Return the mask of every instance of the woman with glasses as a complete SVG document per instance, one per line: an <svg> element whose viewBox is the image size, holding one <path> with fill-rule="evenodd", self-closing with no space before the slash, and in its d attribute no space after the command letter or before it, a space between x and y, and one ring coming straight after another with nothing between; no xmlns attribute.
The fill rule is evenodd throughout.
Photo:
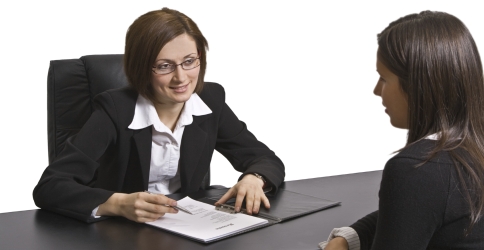
<svg viewBox="0 0 484 250"><path fill-rule="evenodd" d="M68 139L64 150L45 170L33 193L36 204L40 207L88 222L96 221L105 216L122 216L137 222L153 221L167 213L176 213L176 201L164 196L176 192L191 193L203 188L204 177L209 170L212 154L215 149L226 157L237 171L243 172L239 180L218 202L223 203L232 197L236 197L235 209L240 210L244 198L248 214L257 213L261 204L268 208L270 204L262 189L271 188L274 192L284 179L284 166L280 159L266 146L255 138L225 103L224 89L219 84L204 82L207 42L195 23L187 16L175 10L165 8L149 12L137 18L127 31L124 59L124 68L130 86L101 93L94 100L96 107L88 121L77 135Z"/></svg>
<svg viewBox="0 0 484 250"><path fill-rule="evenodd" d="M329 238L329 244L322 242L319 247L326 250L343 249L381 250L416 249L484 249L484 222L482 218L484 211L484 91L483 70L480 56L475 43L468 29L459 19L447 13L426 11L417 14L407 15L393 22L377 36L378 42L376 69L380 76L373 93L382 98L382 103L393 127L408 129L407 144L385 164L379 194L379 210L368 215L348 227L334 229Z"/></svg>

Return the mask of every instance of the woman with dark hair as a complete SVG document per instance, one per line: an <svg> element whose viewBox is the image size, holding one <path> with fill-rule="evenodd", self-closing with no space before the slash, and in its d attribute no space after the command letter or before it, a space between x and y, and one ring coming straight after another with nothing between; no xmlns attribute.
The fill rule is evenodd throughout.
<svg viewBox="0 0 484 250"><path fill-rule="evenodd" d="M124 68L130 87L110 90L100 94L94 99L96 107L89 119L77 135L69 138L63 151L45 170L33 193L35 203L40 207L88 222L96 221L105 216L122 216L137 222L153 221L167 213L176 213L176 201L164 196L176 192L190 193L204 188L204 177L209 170L213 151L217 150L229 160L235 169L243 173L237 182L218 202L223 203L232 197L236 197L236 209L240 210L244 198L248 214L257 213L262 202L267 209L270 205L263 191L266 186L275 191L284 179L284 166L280 159L266 146L255 138L225 103L224 89L218 84L204 82L208 43L194 22L184 14L167 8L149 12L136 19L127 31L124 59Z"/></svg>
<svg viewBox="0 0 484 250"><path fill-rule="evenodd" d="M477 249L484 249L484 223L481 218L484 211L484 87L482 63L475 42L465 25L457 18L447 13L424 11L418 14L411 14L394 21L378 35L377 68L380 77L374 90L375 95L380 96L391 123L394 127L408 129L407 145L385 164L379 194L379 210L370 214L348 227L334 229L326 242L319 243L322 249Z"/></svg>

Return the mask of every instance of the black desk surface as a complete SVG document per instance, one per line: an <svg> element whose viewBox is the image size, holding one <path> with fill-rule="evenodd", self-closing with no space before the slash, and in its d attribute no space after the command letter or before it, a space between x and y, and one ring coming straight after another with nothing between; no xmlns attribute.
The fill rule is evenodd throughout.
<svg viewBox="0 0 484 250"><path fill-rule="evenodd" d="M307 249L316 250L319 242L325 240L333 228L349 225L365 215L376 210L378 206L378 193L381 176L381 171L369 172L284 182L282 188L288 190L321 198L342 202L341 206L335 207L254 231L209 244L198 243L147 225L135 223L122 218L113 218L92 224L88 224L43 210L32 210L0 214L0 249L4 250L17 249L87 249L91 250L100 249L170 249L174 250L183 249L286 249L290 250Z"/></svg>

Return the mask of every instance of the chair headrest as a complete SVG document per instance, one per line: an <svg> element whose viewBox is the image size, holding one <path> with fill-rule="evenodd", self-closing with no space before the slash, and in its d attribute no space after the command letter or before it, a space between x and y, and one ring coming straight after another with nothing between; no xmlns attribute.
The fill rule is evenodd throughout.
<svg viewBox="0 0 484 250"><path fill-rule="evenodd" d="M77 133L91 115L92 109L92 101L96 95L109 89L124 87L129 85L123 69L123 54L112 54L110 55L90 55L84 56L79 59L55 60L51 61L48 74L48 95L47 99L48 103L48 137L49 159L50 163L58 154L63 148L67 138Z"/></svg>

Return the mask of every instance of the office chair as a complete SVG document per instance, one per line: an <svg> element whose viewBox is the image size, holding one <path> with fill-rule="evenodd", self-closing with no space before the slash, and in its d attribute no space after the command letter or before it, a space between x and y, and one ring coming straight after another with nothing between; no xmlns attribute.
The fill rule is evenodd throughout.
<svg viewBox="0 0 484 250"><path fill-rule="evenodd" d="M47 87L48 129L48 140L49 162L51 162L57 157L64 147L65 142L67 138L78 133L93 111L93 100L96 95L109 89L124 87L129 85L123 69L123 54L113 54L111 55L90 55L84 56L78 59L56 60L51 61L48 73ZM204 177L201 187L203 189L224 188L226 187L215 185L210 187L210 170Z"/></svg>

